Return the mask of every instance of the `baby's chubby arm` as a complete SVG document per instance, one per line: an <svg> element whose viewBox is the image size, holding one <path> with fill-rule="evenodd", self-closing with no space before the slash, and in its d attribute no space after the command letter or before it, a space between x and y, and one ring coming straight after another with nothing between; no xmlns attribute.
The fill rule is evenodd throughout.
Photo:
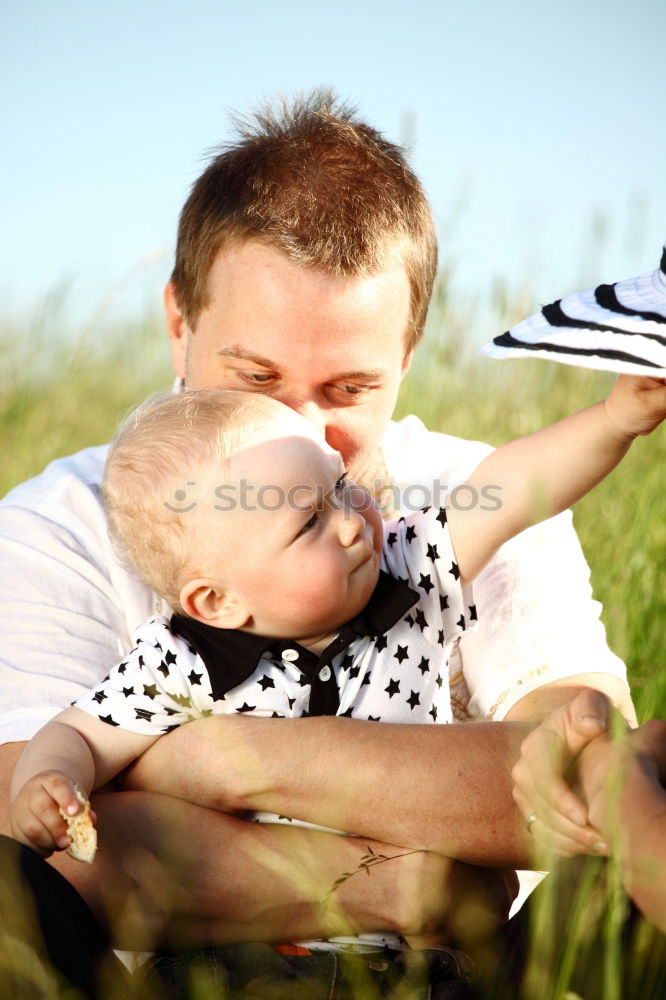
<svg viewBox="0 0 666 1000"><path fill-rule="evenodd" d="M77 787L87 798L94 789L105 784L153 743L158 737L132 733L109 725L75 707L64 711L40 730L27 745L16 766L11 785L10 825L13 837L47 857L55 850L65 850L71 842L60 810L71 816L76 815L82 807L76 795Z"/></svg>
<svg viewBox="0 0 666 1000"><path fill-rule="evenodd" d="M495 509L479 504L468 510L457 504L448 510L447 517L463 584L474 579L503 543L529 526L558 513L578 501L608 474L621 460L635 437L648 434L666 418L666 385L663 380L640 376L619 376L608 398L535 433L508 443L489 455L477 468L467 482L471 495L483 495L482 487L492 486L499 496L499 506Z"/></svg>

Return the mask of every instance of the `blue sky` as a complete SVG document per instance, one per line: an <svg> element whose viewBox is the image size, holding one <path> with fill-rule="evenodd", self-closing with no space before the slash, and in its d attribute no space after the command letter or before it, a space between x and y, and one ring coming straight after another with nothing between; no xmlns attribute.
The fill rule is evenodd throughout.
<svg viewBox="0 0 666 1000"><path fill-rule="evenodd" d="M367 119L393 139L410 142L413 165L427 188L440 225L443 262L454 262L460 294L484 293L498 275L514 286L526 281L542 302L596 280L612 280L655 268L666 233L666 115L663 104L666 4L661 0L559 0L547 3L523 0L450 0L299 2L203 0L119 0L105 7L80 0L25 0L5 8L0 49L0 101L4 152L0 164L0 315L27 309L55 287L68 286L68 308L76 318L153 304L170 267L178 211L210 148L229 136L228 109L246 112L261 100L325 84L360 107ZM604 229L603 250L595 245L595 227Z"/></svg>

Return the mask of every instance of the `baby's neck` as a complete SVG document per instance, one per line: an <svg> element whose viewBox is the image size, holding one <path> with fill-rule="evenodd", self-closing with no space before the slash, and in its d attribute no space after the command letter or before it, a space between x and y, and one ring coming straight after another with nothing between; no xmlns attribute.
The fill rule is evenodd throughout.
<svg viewBox="0 0 666 1000"><path fill-rule="evenodd" d="M339 634L338 630L336 630L318 638L298 640L299 644L319 656Z"/></svg>

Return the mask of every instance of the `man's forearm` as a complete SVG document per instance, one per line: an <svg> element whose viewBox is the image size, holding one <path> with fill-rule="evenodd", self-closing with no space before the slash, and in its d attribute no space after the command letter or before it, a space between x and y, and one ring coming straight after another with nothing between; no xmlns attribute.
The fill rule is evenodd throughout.
<svg viewBox="0 0 666 1000"><path fill-rule="evenodd" d="M134 950L150 950L163 940L199 945L246 941L283 941L365 931L385 930L418 934L437 926L450 905L446 890L448 863L433 855L409 853L386 844L284 826L252 823L173 798L145 792L112 792L93 795L99 833L99 849L93 865L82 865L63 853L53 855L50 862L69 879L104 924L109 924L116 946ZM1 782L5 803L12 769L23 745L11 744L0 747ZM392 859L373 868L369 879L359 867L369 848ZM334 884L344 873L353 873L331 894Z"/></svg>
<svg viewBox="0 0 666 1000"><path fill-rule="evenodd" d="M155 744L129 774L130 787L152 788L228 811L254 809L275 812L384 841L429 850L473 864L526 868L530 862L531 844L512 798L510 772L529 727L520 723L474 723L439 726L385 725L338 718L279 720L233 716L212 718L186 725ZM178 765L183 759L197 760L197 773Z"/></svg>

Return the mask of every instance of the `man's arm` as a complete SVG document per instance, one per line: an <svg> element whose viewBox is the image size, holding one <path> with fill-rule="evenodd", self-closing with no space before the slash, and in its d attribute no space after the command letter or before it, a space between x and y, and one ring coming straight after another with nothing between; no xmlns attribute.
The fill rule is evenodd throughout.
<svg viewBox="0 0 666 1000"><path fill-rule="evenodd" d="M471 864L525 868L532 866L534 845L512 796L511 769L518 759L523 742L542 717L570 700L591 681L584 675L534 691L514 707L511 720L501 723L471 723L447 725L392 725L341 718L263 719L237 716L214 717L182 727L156 743L132 768L127 776L128 788L146 787L228 811L252 809L275 812L322 825L436 852ZM626 687L617 678L594 674L592 679L619 699L626 697ZM176 767L183 755L193 755L200 765L195 772ZM584 825L579 833L587 846L598 840L598 832Z"/></svg>
<svg viewBox="0 0 666 1000"><path fill-rule="evenodd" d="M382 842L334 835L313 830L249 822L172 798L148 792L95 793L92 800L97 816L99 849L93 865L84 865L61 853L49 861L76 887L102 922L110 926L117 947L138 950L154 949L168 927L168 941L201 945L256 940L281 941L381 930L417 935L440 933L455 914L455 891L466 878L464 868L428 852L409 852ZM6 804L12 771L24 745L7 744L0 747L0 792ZM361 863L369 848L392 859L373 868L370 877L352 875L325 902L335 882L345 873L362 872ZM5 818L0 832L8 833Z"/></svg>

